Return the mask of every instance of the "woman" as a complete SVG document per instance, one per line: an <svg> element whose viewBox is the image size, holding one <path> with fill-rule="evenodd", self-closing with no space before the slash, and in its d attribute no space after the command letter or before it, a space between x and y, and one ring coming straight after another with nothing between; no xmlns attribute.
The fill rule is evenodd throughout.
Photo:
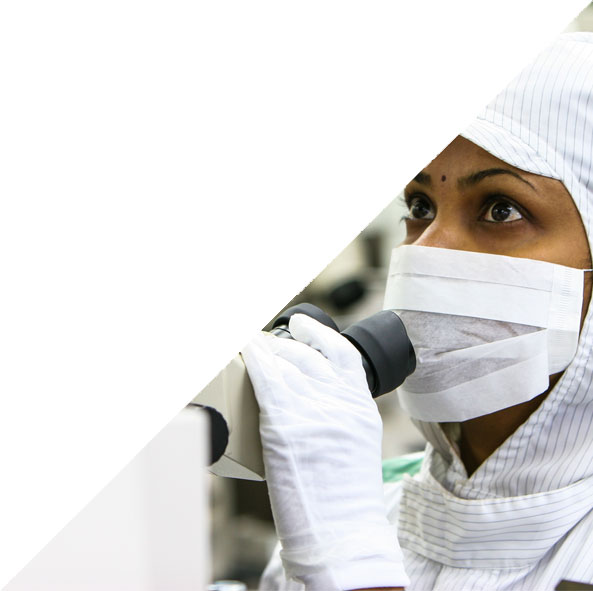
<svg viewBox="0 0 593 591"><path fill-rule="evenodd" d="M593 228L593 34L563 35L497 97L479 118L407 186L407 246L395 250L386 295L386 307L400 309L418 356L418 370L401 388L400 399L429 442L419 475L381 488L380 421L366 385L358 355L346 340L306 318L294 316L290 327L296 342L260 335L243 353L261 407L261 429L272 508L282 548L282 563L273 559L262 580L262 589L359 589L367 588L446 589L553 589L562 581L593 584L593 406L592 321L587 312L591 295L591 239Z"/></svg>

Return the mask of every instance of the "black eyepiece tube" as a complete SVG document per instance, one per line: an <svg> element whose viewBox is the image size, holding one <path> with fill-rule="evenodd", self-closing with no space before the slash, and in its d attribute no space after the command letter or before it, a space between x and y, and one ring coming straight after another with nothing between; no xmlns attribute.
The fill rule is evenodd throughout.
<svg viewBox="0 0 593 591"><path fill-rule="evenodd" d="M339 328L331 317L320 308L310 303L301 303L287 309L273 321L272 328L270 332L278 336L287 337L291 338L288 329L288 324L291 317L298 313L306 315L316 320L322 324L339 332Z"/></svg>
<svg viewBox="0 0 593 591"><path fill-rule="evenodd" d="M413 373L416 367L416 359L414 350L401 320L397 314L389 309L377 313L354 324L344 330L341 334L353 343L360 352L362 357L371 393L374 398L392 391L401 385L407 377Z"/></svg>
<svg viewBox="0 0 593 591"><path fill-rule="evenodd" d="M374 398L391 391L400 386L407 377L412 374L416 366L415 352L401 320L393 310L386 310L377 313L352 325L341 333L346 338L359 350L371 393ZM333 320L322 310L311 304L301 304L288 309L274 321L272 331L276 335L290 338L288 323L291 316L297 313L306 314L337 331L338 328Z"/></svg>

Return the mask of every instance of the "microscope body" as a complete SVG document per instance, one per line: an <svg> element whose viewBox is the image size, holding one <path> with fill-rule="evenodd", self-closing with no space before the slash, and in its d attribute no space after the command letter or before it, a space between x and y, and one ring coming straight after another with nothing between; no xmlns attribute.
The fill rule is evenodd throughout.
<svg viewBox="0 0 593 591"><path fill-rule="evenodd" d="M217 420L211 422L212 449L218 450L213 456L209 470L216 475L249 480L265 480L265 473L259 429L259 407L245 366L239 353L195 399L191 403L204 406ZM384 310L354 324L341 332L360 352L370 392L373 398L394 390L415 370L416 364L415 354L402 322L393 310ZM320 309L310 304L304 303L288 309L276 319L270 332L280 338L292 338L288 329L289 318L296 313L306 314L338 332L338 328L332 319Z"/></svg>
<svg viewBox="0 0 593 591"><path fill-rule="evenodd" d="M204 390L193 399L192 403L213 408L221 414L228 426L228 443L222 456L207 469L213 473L220 476L260 481L264 480L264 468L259 430L259 409L251 383L241 356L237 355L212 381Z"/></svg>

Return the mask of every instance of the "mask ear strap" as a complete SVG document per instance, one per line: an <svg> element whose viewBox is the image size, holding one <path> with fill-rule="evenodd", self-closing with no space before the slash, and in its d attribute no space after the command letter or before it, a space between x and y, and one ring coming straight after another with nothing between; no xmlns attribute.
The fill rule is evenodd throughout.
<svg viewBox="0 0 593 591"><path fill-rule="evenodd" d="M593 269L581 269L585 272L593 272Z"/></svg>

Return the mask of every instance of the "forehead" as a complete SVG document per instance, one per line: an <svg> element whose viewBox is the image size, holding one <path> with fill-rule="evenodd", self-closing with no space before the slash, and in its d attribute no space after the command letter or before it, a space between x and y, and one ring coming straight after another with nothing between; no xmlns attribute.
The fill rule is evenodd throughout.
<svg viewBox="0 0 593 591"><path fill-rule="evenodd" d="M457 192L476 187L491 190L498 186L501 190L512 189L531 201L530 205L540 207L566 207L576 211L576 207L571 196L563 184L558 180L525 171L513 166L498 158L463 137L457 137L428 165L414 177L411 184L419 183L426 188Z"/></svg>
<svg viewBox="0 0 593 591"><path fill-rule="evenodd" d="M494 156L485 150L459 135L427 166L423 170L424 173L433 174L443 173L460 177L483 169L492 168L504 168L519 173L523 176L528 177L539 177L537 175L523 171L513 166Z"/></svg>

